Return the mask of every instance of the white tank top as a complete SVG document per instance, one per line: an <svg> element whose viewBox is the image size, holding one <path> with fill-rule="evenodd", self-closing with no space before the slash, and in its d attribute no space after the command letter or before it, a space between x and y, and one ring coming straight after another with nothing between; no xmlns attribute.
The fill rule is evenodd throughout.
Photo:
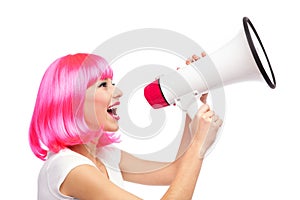
<svg viewBox="0 0 300 200"><path fill-rule="evenodd" d="M76 199L71 197L61 194L59 189L61 185L70 171L76 167L83 164L88 164L96 167L94 163L90 160L84 156L73 151L69 149L64 149L57 153L49 153L48 157L40 171L38 179L38 200L55 200L53 199L65 200ZM119 167L121 156L121 151L113 146L111 145L100 147L97 153L97 157L101 160L106 167L108 174L109 178L112 182L120 187L123 187L123 179Z"/></svg>

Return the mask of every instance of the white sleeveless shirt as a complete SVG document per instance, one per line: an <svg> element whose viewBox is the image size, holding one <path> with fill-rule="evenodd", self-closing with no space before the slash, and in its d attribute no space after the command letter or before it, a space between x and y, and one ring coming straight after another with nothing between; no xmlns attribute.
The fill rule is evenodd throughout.
<svg viewBox="0 0 300 200"><path fill-rule="evenodd" d="M76 167L83 164L88 164L96 167L96 165L90 160L84 156L73 151L69 149L64 149L57 153L49 153L48 157L40 171L38 179L38 200L55 200L53 199L62 200L66 200L75 199L75 198L64 195L59 190L61 185L70 171ZM100 147L97 153L97 157L102 161L105 166L108 173L109 178L112 182L120 187L123 187L123 179L119 167L121 156L121 151L113 146L111 145Z"/></svg>

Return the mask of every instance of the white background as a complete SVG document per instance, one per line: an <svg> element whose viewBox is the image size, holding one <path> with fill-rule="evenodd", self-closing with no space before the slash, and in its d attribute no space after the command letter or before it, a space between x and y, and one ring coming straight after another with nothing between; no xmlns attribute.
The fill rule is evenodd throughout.
<svg viewBox="0 0 300 200"><path fill-rule="evenodd" d="M123 32L139 28L163 28L179 32L194 40L209 53L218 49L234 36L241 27L242 17L247 16L252 20L262 39L272 64L277 80L277 89L271 90L262 82L246 82L226 87L226 116L223 133L215 149L205 160L194 195L194 199L210 200L221 199L300 199L299 187L300 183L299 161L300 145L299 117L300 105L298 84L299 76L299 22L300 16L297 1L287 0L283 1L251 0L246 1L238 0L218 1L214 0L200 1L164 1L160 0L142 1L87 1L69 0L35 1L31 0L23 1L12 0L0 2L0 49L1 53L0 84L1 97L0 101L1 169L0 174L1 198L10 199L36 199L37 174L43 162L33 156L28 144L28 128L40 80L45 70L54 59L70 53L91 52L100 44L111 37ZM153 187L128 184L128 190L146 199L159 199L167 187Z"/></svg>

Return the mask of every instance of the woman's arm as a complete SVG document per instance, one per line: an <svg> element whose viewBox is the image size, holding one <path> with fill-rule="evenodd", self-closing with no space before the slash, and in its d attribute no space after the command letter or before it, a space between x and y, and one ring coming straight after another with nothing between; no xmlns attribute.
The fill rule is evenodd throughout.
<svg viewBox="0 0 300 200"><path fill-rule="evenodd" d="M199 110L191 123L191 129L194 134L193 140L190 146L187 150L178 160L180 160L180 164L178 168L177 173L169 188L162 199L170 199L174 200L178 199L180 200L191 199L194 191L197 180L202 164L205 153L214 141L219 127L221 126L222 122L218 117L214 115L213 111L210 110L208 105L203 105ZM73 169L67 176L59 189L63 194L83 200L87 199L90 200L99 200L103 199L108 200L112 199L115 200L122 199L135 200L140 198L122 189L115 185L103 174L95 167L88 165L82 165Z"/></svg>
<svg viewBox="0 0 300 200"><path fill-rule="evenodd" d="M181 158L184 153L188 148L191 143L192 136L189 130L189 125L191 120L187 115L186 117L184 131L182 136L181 143L179 147L175 161L170 163L168 162L159 162L141 159L130 154L126 152L122 151L121 157L120 168L122 172L123 178L124 180L136 183L148 185L170 185L174 179L182 159Z"/></svg>
<svg viewBox="0 0 300 200"><path fill-rule="evenodd" d="M192 199L193 194L196 184L202 165L203 160L206 152L215 140L219 127L222 125L223 121L216 115L210 109L208 105L204 104L199 110L194 118L191 123L191 128L194 135L192 143L188 149L184 154L181 159L182 159L176 176L168 190L165 194L162 199L183 200L188 199Z"/></svg>
<svg viewBox="0 0 300 200"><path fill-rule="evenodd" d="M170 185L173 181L182 160L182 156L190 146L193 136L190 131L189 126L191 122L190 116L186 115L185 125L180 145L178 149L177 155L175 161L170 163L164 162L158 162L140 159L126 152L122 151L120 166L124 180L136 183L148 185ZM206 104L206 100L208 95L207 92L200 97L200 101L204 104Z"/></svg>
<svg viewBox="0 0 300 200"><path fill-rule="evenodd" d="M60 191L62 194L82 200L122 200L126 199L131 200L141 199L136 196L122 189L114 184L102 173L98 169L93 166L89 165L81 165L71 170L60 187Z"/></svg>

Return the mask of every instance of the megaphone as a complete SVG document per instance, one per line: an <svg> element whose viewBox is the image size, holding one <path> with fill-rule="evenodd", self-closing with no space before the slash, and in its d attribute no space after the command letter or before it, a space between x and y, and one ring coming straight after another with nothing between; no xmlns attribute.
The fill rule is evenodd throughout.
<svg viewBox="0 0 300 200"><path fill-rule="evenodd" d="M162 75L144 88L144 95L149 104L155 109L164 107L175 103L177 99L190 93L203 93L208 90L226 85L244 81L261 80L267 83L268 86L273 89L276 87L276 80L267 54L260 38L255 28L249 18L245 17L243 19L243 28L232 40L210 56L205 56L197 61L197 65L187 66L168 74ZM205 66L212 62L214 67L209 66Z"/></svg>

